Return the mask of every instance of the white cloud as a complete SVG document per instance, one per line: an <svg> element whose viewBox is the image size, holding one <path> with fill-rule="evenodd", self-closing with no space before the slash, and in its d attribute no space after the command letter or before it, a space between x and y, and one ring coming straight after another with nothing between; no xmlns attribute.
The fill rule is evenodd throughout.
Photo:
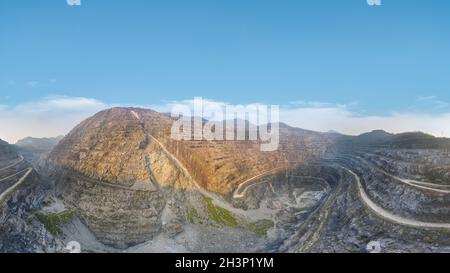
<svg viewBox="0 0 450 273"><path fill-rule="evenodd" d="M449 103L441 100L439 99L435 96L419 96L417 99L418 102L426 103L430 104L436 109L440 109L447 108L449 105Z"/></svg>
<svg viewBox="0 0 450 273"><path fill-rule="evenodd" d="M4 105L0 107L0 138L12 143L16 142L17 140L27 136L42 137L50 137L65 134L71 130L74 126L84 119L103 109L110 107L110 106L95 99L79 97L49 97L38 101L23 103L12 107Z"/></svg>
<svg viewBox="0 0 450 273"><path fill-rule="evenodd" d="M342 107L330 107L328 108L300 108L282 109L280 115L280 119L290 125L306 129L323 132L331 130L335 130L345 134L356 135L376 129L382 129L394 133L398 133L416 131L420 131L437 136L441 136L450 137L450 113L438 114L434 115L428 114L402 113L395 113L385 116L362 116L347 109Z"/></svg>
<svg viewBox="0 0 450 273"><path fill-rule="evenodd" d="M356 135L377 129L382 129L394 133L420 131L437 136L441 136L450 137L450 112L437 114L428 114L408 112L398 113L392 113L388 115L362 115L357 111L351 110L359 104L356 101L348 104L336 104L324 102L308 101L294 101L285 106L280 106L280 121L286 123L291 126L315 131L324 132L332 130L351 135ZM181 101L176 101L153 107L157 111L169 112L172 107L176 105L185 105L192 108L193 100L185 100ZM223 102L205 99L203 99L204 104L215 105L222 107L230 104ZM429 97L425 100L431 100L434 106L444 107L446 103L437 99L436 97ZM243 106L255 106L259 103L249 104Z"/></svg>
<svg viewBox="0 0 450 273"><path fill-rule="evenodd" d="M320 108L337 107L346 107L347 105L342 104L338 104L326 102L314 101L308 101L299 100L295 101L292 101L291 100L290 105L303 107ZM355 104L357 103L353 103L351 104Z"/></svg>
<svg viewBox="0 0 450 273"><path fill-rule="evenodd" d="M383 129L390 132L396 133L412 131L420 131L432 134L436 136L443 136L450 137L450 112L437 114L407 113L393 113L384 116L378 115L362 115L352 109L353 104L348 105L316 102L299 102L280 107L280 120L292 126L311 130L324 132L332 130L347 134L355 135L376 129ZM17 140L27 136L44 137L55 136L68 133L72 128L84 119L101 110L118 105L107 104L93 98L77 97L48 97L38 101L23 103L12 107L7 105L0 105L0 138L13 143ZM192 106L193 100L184 100L180 101L174 101L140 107L152 109L161 112L169 113L174 106L183 105ZM225 102L205 99L203 104L222 107L229 104ZM255 103L242 106L255 106L260 104Z"/></svg>

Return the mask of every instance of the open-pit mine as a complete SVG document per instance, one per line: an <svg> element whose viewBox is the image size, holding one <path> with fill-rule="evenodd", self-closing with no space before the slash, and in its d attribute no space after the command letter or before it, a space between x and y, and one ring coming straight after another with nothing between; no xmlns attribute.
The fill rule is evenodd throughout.
<svg viewBox="0 0 450 273"><path fill-rule="evenodd" d="M113 108L98 113L82 122L63 138L36 153L26 147L0 142L0 252L66 252L68 242L78 242L82 252L370 252L374 243L383 252L450 252L450 140L419 133L390 134L383 131L375 131L358 136L348 136L336 133L319 133L279 124L280 140L278 150L261 152L259 140L210 141L202 140L175 140L170 137L170 129L175 120L168 115L140 108Z"/></svg>

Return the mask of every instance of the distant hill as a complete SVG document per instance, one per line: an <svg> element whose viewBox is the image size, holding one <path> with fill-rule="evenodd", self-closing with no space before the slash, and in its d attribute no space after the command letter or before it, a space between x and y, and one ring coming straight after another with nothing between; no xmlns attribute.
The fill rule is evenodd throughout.
<svg viewBox="0 0 450 273"><path fill-rule="evenodd" d="M53 147L57 145L59 141L63 138L63 136L59 136L57 137L45 138L41 138L27 137L16 142L15 146L25 149L32 150L38 152L45 152L49 151L54 148Z"/></svg>
<svg viewBox="0 0 450 273"><path fill-rule="evenodd" d="M43 156L48 154L59 142L64 136L57 136L59 137L45 138L41 138L27 137L18 141L14 145L17 149L25 158L31 162L35 162Z"/></svg>
<svg viewBox="0 0 450 273"><path fill-rule="evenodd" d="M422 132L413 132L394 134L381 130L374 130L374 131L362 134L358 136L342 136L337 143L338 146L345 147L374 147L387 147L391 148L414 149L446 149L450 148L450 138L438 138Z"/></svg>

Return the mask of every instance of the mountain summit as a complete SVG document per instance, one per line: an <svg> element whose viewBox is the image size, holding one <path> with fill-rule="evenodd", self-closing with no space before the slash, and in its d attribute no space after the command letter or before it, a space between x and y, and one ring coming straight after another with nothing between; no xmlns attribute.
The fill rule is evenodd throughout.
<svg viewBox="0 0 450 273"><path fill-rule="evenodd" d="M63 199L74 207L83 222L105 243L121 246L142 242L172 223L186 221L186 208L195 207L201 212L204 205L202 197L206 191L228 199L239 184L251 178L271 171L289 168L310 159L318 158L325 150L330 140L320 134L284 126L280 130L280 148L273 152L261 152L258 141L205 141L175 140L170 137L170 132L174 119L166 115L150 110L134 108L113 108L101 112L82 122L61 140L48 157L48 167L58 190Z"/></svg>

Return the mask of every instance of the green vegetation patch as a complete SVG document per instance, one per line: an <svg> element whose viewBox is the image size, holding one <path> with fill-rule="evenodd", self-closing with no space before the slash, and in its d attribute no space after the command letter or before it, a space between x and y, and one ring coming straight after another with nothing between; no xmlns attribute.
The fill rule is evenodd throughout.
<svg viewBox="0 0 450 273"><path fill-rule="evenodd" d="M207 202L207 207L212 219L219 224L231 227L236 227L238 226L238 222L234 216L233 217L232 213L224 208L217 206L214 205L212 199L208 197L205 197L205 201Z"/></svg>
<svg viewBox="0 0 450 273"><path fill-rule="evenodd" d="M72 221L73 217L73 211L71 210L66 210L59 213L49 213L35 212L34 214L36 217L45 227L52 235L58 236L62 235L61 225L69 224Z"/></svg>
<svg viewBox="0 0 450 273"><path fill-rule="evenodd" d="M264 237L267 235L268 230L269 230L274 227L274 222L271 220L267 219L263 219L253 223L248 224L247 227L247 228L255 233L259 236Z"/></svg>
<svg viewBox="0 0 450 273"><path fill-rule="evenodd" d="M204 197L210 216L210 218L220 225L239 228L248 230L256 234L261 237L267 236L267 232L275 225L273 221L269 219L264 219L251 223L239 223L232 213L226 209L219 206L214 205L213 199L208 197ZM192 223L199 217L197 211L193 208L187 211L187 216L188 220Z"/></svg>

